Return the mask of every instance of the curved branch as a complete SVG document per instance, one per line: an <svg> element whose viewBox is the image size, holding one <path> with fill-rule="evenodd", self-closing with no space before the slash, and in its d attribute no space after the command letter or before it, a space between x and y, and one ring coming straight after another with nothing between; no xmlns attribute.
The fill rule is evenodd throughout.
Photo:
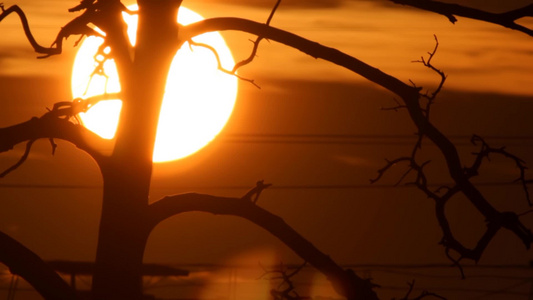
<svg viewBox="0 0 533 300"><path fill-rule="evenodd" d="M71 35L85 35L90 36L90 35L103 37L102 35L87 25L90 21L87 14L83 14L80 16L75 18L64 26L59 32L51 47L43 47L36 41L32 33L26 16L22 9L18 6L14 5L5 10L2 4L0 4L0 8L2 12L0 15L0 22L6 17L12 13L16 13L20 19L26 36L35 52L43 54L45 55L38 58L45 58L54 55L62 54L62 47L63 39L67 38Z"/></svg>
<svg viewBox="0 0 533 300"><path fill-rule="evenodd" d="M97 162L101 163L106 158L89 144L89 140L98 140L103 141L105 140L91 132L83 126L72 123L66 119L58 118L50 115L52 111L39 118L35 117L25 122L4 128L0 128L0 153L10 150L16 145L26 141L30 141L42 138L55 138L67 141L73 144L93 157Z"/></svg>
<svg viewBox="0 0 533 300"><path fill-rule="evenodd" d="M71 300L75 299L75 292L55 271L33 252L20 243L1 231L0 234L0 262L4 264L9 268L11 273L23 277L44 299L51 300Z"/></svg>
<svg viewBox="0 0 533 300"><path fill-rule="evenodd" d="M0 15L0 22L6 17L12 13L16 13L19 17L22 23L23 28L26 36L31 45L37 53L45 54L49 55L60 54L62 49L53 47L50 48L41 46L35 39L33 35L29 26L27 18L22 10L19 6L15 5L11 6L7 9L4 9L3 5L0 5L2 12Z"/></svg>
<svg viewBox="0 0 533 300"><path fill-rule="evenodd" d="M148 225L152 228L162 221L170 217L184 212L199 211L220 215L238 216L248 220L268 231L288 246L303 259L327 276L332 283L337 292L351 300L366 300L377 299L376 293L372 289L373 285L367 280L361 279L352 270L345 270L340 267L328 256L321 252L317 248L288 225L279 217L261 208L245 198L231 198L192 193L166 197L150 205L148 213L149 219Z"/></svg>
<svg viewBox="0 0 533 300"><path fill-rule="evenodd" d="M407 85L398 79L383 72L365 63L334 48L327 47L294 34L283 30L278 29L269 25L239 18L211 18L182 27L180 33L179 37L181 41L186 41L198 35L206 32L217 31L235 30L249 33L284 44L288 46L299 50L315 58L319 58L333 63L350 70L404 98L418 98L419 89Z"/></svg>
<svg viewBox="0 0 533 300"><path fill-rule="evenodd" d="M530 36L533 36L533 30L516 23L517 20L524 17L533 17L533 4L528 5L518 9L503 13L492 13L477 9L455 4L445 3L437 1L429 0L422 1L418 0L389 0L395 3L415 7L423 10L430 11L443 15L449 19L453 23L457 22L455 15L487 22L522 32Z"/></svg>
<svg viewBox="0 0 533 300"><path fill-rule="evenodd" d="M246 32L278 42L301 51L316 58L320 58L338 65L352 71L400 96L405 104L406 108L420 135L427 136L440 150L446 162L449 173L459 189L488 221L498 224L514 233L524 244L528 249L533 241L533 234L516 218L503 218L501 213L494 208L474 185L469 181L469 177L465 173L457 149L453 143L429 121L419 103L420 95L420 89L406 84L396 78L336 49L330 48L291 33L263 24L239 18L213 18L194 23L182 28L180 39L187 40L204 32L232 30Z"/></svg>

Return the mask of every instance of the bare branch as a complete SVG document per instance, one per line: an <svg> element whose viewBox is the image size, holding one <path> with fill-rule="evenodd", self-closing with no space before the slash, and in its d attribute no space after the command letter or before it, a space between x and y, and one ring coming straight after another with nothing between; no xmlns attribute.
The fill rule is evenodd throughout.
<svg viewBox="0 0 533 300"><path fill-rule="evenodd" d="M457 22L455 15L473 19L484 21L522 32L530 36L533 36L533 30L516 23L517 20L524 17L533 17L533 4L528 5L518 9L503 13L492 13L473 8L467 7L457 4L453 4L430 0L389 0L395 3L410 6L425 10L434 12L445 16L453 23Z"/></svg>
<svg viewBox="0 0 533 300"><path fill-rule="evenodd" d="M32 33L26 16L22 9L15 4L7 9L0 3L0 8L2 12L0 15L0 22L6 17L12 13L16 13L20 19L26 36L31 45L37 53L44 54L38 58L45 58L54 55L61 54L63 39L65 39L72 35L103 36L87 25L90 22L86 15L82 15L74 19L65 25L60 31L51 47L43 47L36 41Z"/></svg>
<svg viewBox="0 0 533 300"><path fill-rule="evenodd" d="M252 222L266 230L278 238L302 258L328 277L338 293L352 300L377 299L376 295L372 289L373 285L367 280L361 279L352 270L345 270L340 267L327 255L321 252L313 245L288 225L279 217L263 209L246 199L221 197L194 193L190 193L166 197L150 205L148 210L149 222L148 226L152 228L160 222L170 217L184 212L199 211L220 215L228 215L241 217Z"/></svg>
<svg viewBox="0 0 533 300"><path fill-rule="evenodd" d="M489 154L498 154L513 161L519 170L519 176L514 182L520 182L524 191L525 196L529 206L533 205L531 201L529 192L528 185L530 181L526 179L526 172L527 168L524 161L515 155L510 153L506 151L504 147L498 148L494 148L490 146L486 143L484 139L476 135L472 136L471 141L474 145L481 144L481 148L479 152L475 153L476 157L473 163L469 168L465 168L465 174L470 177L477 175L482 164L482 162L485 158L489 159Z"/></svg>
<svg viewBox="0 0 533 300"><path fill-rule="evenodd" d="M327 47L289 32L272 27L268 25L240 18L210 18L182 27L179 38L183 41L187 41L193 37L207 32L216 31L236 30L246 32L278 42L299 50L315 58L320 58L326 60L350 70L387 89L398 95L403 99L418 99L419 95L418 93L419 89L408 86L396 78L385 73L380 70L365 63L336 49Z"/></svg>
<svg viewBox="0 0 533 300"><path fill-rule="evenodd" d="M432 297L444 300L446 300L447 299L437 294L425 291L425 290L421 292L419 296L413 298L409 298L411 294L413 291L415 285L415 281L413 280L412 282L408 282L409 289L407 291L405 296L399 299L400 300L419 300L423 299L427 297Z"/></svg>
<svg viewBox="0 0 533 300"><path fill-rule="evenodd" d="M257 203L259 197L262 191L267 188L273 185L271 184L264 184L264 180L263 180L256 182L256 186L243 196L242 199L245 200L253 202L254 204ZM252 199L252 195L253 196L255 195L254 199Z"/></svg>
<svg viewBox="0 0 533 300"><path fill-rule="evenodd" d="M6 176L8 174L15 170L23 164L27 159L31 150L31 148L35 140L31 140L27 142L25 151L20 159L13 165L5 170L4 172L0 173L0 178L2 178Z"/></svg>
<svg viewBox="0 0 533 300"><path fill-rule="evenodd" d="M232 70L233 73L237 72L237 70L246 65L252 62L254 59L256 57L260 42L263 40L263 36L258 36L254 42L253 44L254 44L253 48L248 58L245 59L236 64ZM275 13L281 2L281 0L277 0L277 1L272 10L266 22L266 25L269 26L272 19Z"/></svg>
<svg viewBox="0 0 533 300"><path fill-rule="evenodd" d="M186 41L192 46L197 46L205 48L211 51L214 55L217 61L218 67L217 65L218 70L219 70L225 73L236 77L240 79L241 80L246 81L252 84L258 88L260 88L260 86L256 84L254 80L245 78L237 74L233 71L230 71L226 69L222 66L220 58L218 53L215 48L207 44L194 42L191 38L190 40Z"/></svg>
<svg viewBox="0 0 533 300"><path fill-rule="evenodd" d="M75 292L55 271L33 252L20 243L1 231L0 234L0 262L7 266L12 274L20 276L33 286L38 293L46 300L72 300L76 299Z"/></svg>
<svg viewBox="0 0 533 300"><path fill-rule="evenodd" d="M378 176L376 178L372 179L370 179L370 183L372 184L380 180L387 171L392 167L398 163L401 162L405 161L410 162L412 158L408 157L402 157L392 160L393 161L386 160L386 165L377 171L378 172ZM400 183L399 181L396 185Z"/></svg>
<svg viewBox="0 0 533 300"><path fill-rule="evenodd" d="M35 117L25 122L4 128L0 128L0 152L8 151L18 144L27 141L33 141L42 138L55 138L67 141L73 144L86 152L90 155L98 162L103 162L106 158L90 144L89 140L98 141L106 141L101 138L80 125L77 125L63 118L58 117L54 111L50 111L40 118Z"/></svg>
<svg viewBox="0 0 533 300"><path fill-rule="evenodd" d="M271 270L265 270L265 273L260 277L264 277L268 275L273 275L269 278L272 282L278 280L280 281L276 289L271 289L270 293L275 300L295 300L310 299L310 297L301 296L296 292L294 284L292 278L301 271L303 267L308 263L304 261L304 263L297 267L291 272L290 271L291 268L284 266L283 263L280 263L279 267Z"/></svg>
<svg viewBox="0 0 533 300"><path fill-rule="evenodd" d="M431 95L423 95L428 101L425 111L426 114L429 118L430 107L436 97L442 89L447 78L447 77L443 71L435 67L431 62L435 55L437 51L439 46L439 42L437 37L438 36L434 35L435 43L435 47L432 52L428 52L429 56L427 61L421 56L421 60L415 61L421 63L425 66L437 73L441 78L438 86L435 91L432 92Z"/></svg>

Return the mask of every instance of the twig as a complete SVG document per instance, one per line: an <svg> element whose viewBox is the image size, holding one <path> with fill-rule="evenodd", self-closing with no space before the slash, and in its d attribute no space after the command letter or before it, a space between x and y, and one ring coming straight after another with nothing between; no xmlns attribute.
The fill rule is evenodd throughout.
<svg viewBox="0 0 533 300"><path fill-rule="evenodd" d="M253 203L257 203L259 197L263 190L271 186L273 184L264 184L264 180L261 180L256 183L256 187L255 187L246 193L241 199L248 200L246 201L250 201ZM254 199L252 199L252 195L253 196L255 195Z"/></svg>
<svg viewBox="0 0 533 300"><path fill-rule="evenodd" d="M34 139L29 141L28 141L26 145L25 151L22 156L15 164L11 166L1 173L0 174L0 178L2 178L4 177L21 166L27 159L31 150L31 147L35 141Z"/></svg>
<svg viewBox="0 0 533 300"><path fill-rule="evenodd" d="M257 36L257 37L253 44L254 44L253 48L248 58L245 59L236 64L235 65L232 70L232 73L236 73L238 69L252 62L256 56L260 42L265 38L261 36ZM275 13L281 2L281 0L277 0L277 1L272 10L265 24L269 26L272 19Z"/></svg>
<svg viewBox="0 0 533 300"><path fill-rule="evenodd" d="M246 81L252 84L256 87L260 89L260 86L256 84L254 80L252 79L245 78L239 75L232 71L226 69L222 66L220 58L218 53L215 48L207 44L194 42L192 39L188 40L189 45L194 46L202 47L207 49L211 51L215 57L217 61L217 69L225 73L236 77L241 80Z"/></svg>

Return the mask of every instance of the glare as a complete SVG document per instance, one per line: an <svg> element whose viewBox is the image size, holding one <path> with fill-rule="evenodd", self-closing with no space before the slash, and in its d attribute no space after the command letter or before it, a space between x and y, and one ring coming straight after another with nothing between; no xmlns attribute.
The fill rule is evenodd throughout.
<svg viewBox="0 0 533 300"><path fill-rule="evenodd" d="M153 159L155 163L183 158L194 153L208 144L222 129L232 113L237 93L237 78L218 70L216 58L210 50L200 47L191 47L186 43L174 58L168 76L165 94L160 115ZM72 79L72 92L74 98L85 98L106 93L120 92L120 85L114 61L110 60L105 62L104 67L105 76L97 75L91 77L96 65L94 56L104 39L96 37L88 37L80 47L74 63ZM111 139L115 134L122 102L119 99L97 103L87 113L79 114L85 127L104 138ZM216 48L224 67L230 69L234 64L233 57L220 33L207 33L194 38L195 42L208 44ZM181 6L177 20L182 24L186 25L203 19L199 14ZM128 33L130 40L134 45L136 36L137 16L124 14L124 18L128 25ZM130 10L137 10L136 6L130 6Z"/></svg>

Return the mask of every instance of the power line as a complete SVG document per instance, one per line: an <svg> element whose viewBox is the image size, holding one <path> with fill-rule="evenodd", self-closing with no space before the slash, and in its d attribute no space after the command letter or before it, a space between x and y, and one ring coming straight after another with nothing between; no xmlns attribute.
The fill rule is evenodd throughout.
<svg viewBox="0 0 533 300"><path fill-rule="evenodd" d="M268 190L347 190L370 189L417 188L415 185L376 184L355 184L333 185L320 185L305 184L301 185L272 185ZM0 188L27 189L101 189L103 185L78 185L56 184L36 184L0 183ZM250 189L253 185L222 185L218 186L214 185L210 186L156 186L152 187L153 190L182 189L215 190L245 190ZM520 184L515 182L483 182L474 184L477 186L520 186ZM445 183L441 184L428 184L428 187L433 187L452 186L452 183Z"/></svg>
<svg viewBox="0 0 533 300"><path fill-rule="evenodd" d="M258 143L281 144L341 144L364 145L413 145L416 141L417 135L387 135L365 134L268 134L230 134L221 136L221 140L225 142L238 143ZM533 136L526 135L520 136L512 136L492 135L490 136L483 136L484 139L491 142L495 142L521 146L533 146ZM456 146L464 146L468 145L473 146L471 142L471 135L451 135L447 137L454 141ZM430 144L428 140L425 141Z"/></svg>

